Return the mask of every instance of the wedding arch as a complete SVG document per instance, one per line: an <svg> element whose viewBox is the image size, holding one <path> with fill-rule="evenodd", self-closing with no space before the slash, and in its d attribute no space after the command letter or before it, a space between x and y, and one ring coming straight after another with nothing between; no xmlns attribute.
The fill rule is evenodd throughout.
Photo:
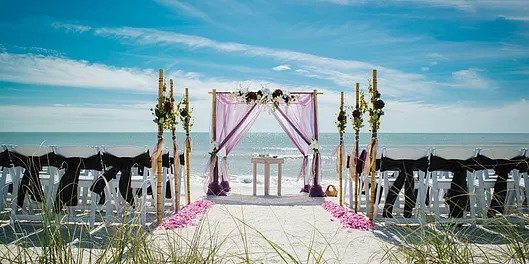
<svg viewBox="0 0 529 264"><path fill-rule="evenodd" d="M210 158L206 167L205 176L207 180L207 195L225 196L230 190L227 157L249 130L254 122L265 107L272 107L272 113L279 124L303 157L299 176L304 178L304 185L301 192L308 192L310 197L323 197L324 193L320 184L320 155L318 147L318 108L317 101L318 91L306 92L289 92L277 89L272 92L266 88L254 92L243 89L232 92L220 92L212 89L212 120L210 133L212 142ZM306 173L309 166L309 154L312 154L312 160L310 174Z"/></svg>

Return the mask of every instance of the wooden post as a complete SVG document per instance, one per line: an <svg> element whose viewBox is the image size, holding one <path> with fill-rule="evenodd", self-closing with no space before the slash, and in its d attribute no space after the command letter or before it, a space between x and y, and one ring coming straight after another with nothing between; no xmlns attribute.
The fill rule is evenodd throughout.
<svg viewBox="0 0 529 264"><path fill-rule="evenodd" d="M371 182L370 191L370 219L373 220L374 218L374 213L375 193L376 195L375 188L376 166L376 161L377 149L371 144L371 152L372 160L370 176L371 174L370 184ZM372 73L373 79L373 89L371 97L371 102L373 108L374 106L375 98L374 94L376 94L377 90L377 73L374 68ZM372 130L371 143L375 142L377 138L377 125L375 122L372 126Z"/></svg>
<svg viewBox="0 0 529 264"><path fill-rule="evenodd" d="M343 185L342 181L343 173L343 157L342 153L343 145L343 131L340 130L340 132L339 137L340 135L339 147L338 152L339 150L339 205L343 207ZM339 115L341 115L344 109L344 93L343 90L340 94L340 111ZM340 122L342 121L337 121Z"/></svg>
<svg viewBox="0 0 529 264"><path fill-rule="evenodd" d="M162 221L162 178L163 174L162 169L163 171L162 164L162 155L159 155L157 162L157 201L157 221L160 225ZM164 102L164 76L163 71L161 68L159 71L159 76L158 99L158 106L162 109ZM159 143L163 138L163 124L158 122L158 134L157 138Z"/></svg>
<svg viewBox="0 0 529 264"><path fill-rule="evenodd" d="M317 98L318 94L317 90L313 90L313 95L314 101L313 99L314 107L314 130L315 139L318 143L319 140L318 131L318 124L317 120L318 114L318 109ZM319 169L319 165L320 164L316 163L315 174L314 173L313 185L320 185L320 183L318 181Z"/></svg>
<svg viewBox="0 0 529 264"><path fill-rule="evenodd" d="M356 214L358 211L358 202L359 182L359 172L358 172L355 167L355 173L354 178L355 184L354 195L355 199L354 202L354 208ZM358 162L359 150L359 129L355 131L355 144L354 157L350 157L354 159L355 159L355 166ZM359 110L359 83L356 83L355 92L356 96L355 103L355 110Z"/></svg>
<svg viewBox="0 0 529 264"><path fill-rule="evenodd" d="M186 147L185 145L186 151L185 163L186 167L186 184L187 204L189 205L191 202L191 197L190 193L191 189L190 184L190 166L191 148L190 129L189 125L191 121L190 119L189 100L189 95L188 88L185 88L185 100L186 104L185 107L187 114L186 121L188 125L186 127Z"/></svg>
<svg viewBox="0 0 529 264"><path fill-rule="evenodd" d="M171 131L172 135L173 154L174 160L173 169L174 187L175 211L179 211L180 202L179 182L178 184L179 177L178 170L177 171L178 166L177 162L179 162L177 150L176 135L176 126L174 126ZM170 79L170 96L173 112L174 114L174 94L173 81L174 80Z"/></svg>

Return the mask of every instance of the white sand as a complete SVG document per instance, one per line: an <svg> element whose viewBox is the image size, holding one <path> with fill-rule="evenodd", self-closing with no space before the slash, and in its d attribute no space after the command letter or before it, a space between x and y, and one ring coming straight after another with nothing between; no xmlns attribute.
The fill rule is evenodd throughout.
<svg viewBox="0 0 529 264"><path fill-rule="evenodd" d="M339 222L333 220L329 212L325 211L321 206L324 198L312 198L298 192L300 186L292 186L284 188L282 197L275 196L275 189L271 190L271 196L262 196L262 189L258 191L261 195L252 196L251 184L232 186L232 191L227 197L201 197L202 186L193 184L194 199L206 198L216 202L201 221L205 228L201 235L207 239L209 238L208 229L213 229L215 234L221 239L227 238L226 242L222 247L221 254L241 254L245 252L243 238L239 230L246 228L248 251L252 254L251 259L274 263L282 260L266 240L270 240L289 253L297 260L302 263L313 262L321 253L326 263L379 263L383 253L382 246L384 242L375 236L375 232L343 229ZM158 241L162 241L167 237L176 236L175 232L188 238L197 230L197 226L173 231L158 229L153 232Z"/></svg>

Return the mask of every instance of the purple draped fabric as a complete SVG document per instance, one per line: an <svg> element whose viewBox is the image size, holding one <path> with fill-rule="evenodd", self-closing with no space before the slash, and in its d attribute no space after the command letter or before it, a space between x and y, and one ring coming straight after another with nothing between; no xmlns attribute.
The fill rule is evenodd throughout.
<svg viewBox="0 0 529 264"><path fill-rule="evenodd" d="M309 152L311 151L310 146L312 139L317 139L318 137L317 122L315 114L313 94L299 94L297 100L289 105L283 104L278 105L276 110L273 112L274 116L278 121L281 127L304 157L304 159L300 172L304 178L304 186L301 192L308 192L312 189L310 186L310 175L305 174L306 168L302 167L307 166L308 162L307 161ZM311 170L314 181L314 185L319 185L319 168L320 159L318 153L313 153L313 161ZM321 192L316 191L310 195L312 196L323 196L323 189Z"/></svg>
<svg viewBox="0 0 529 264"><path fill-rule="evenodd" d="M212 166L213 174L208 171L209 177L208 195L223 195L230 190L229 183L229 177L227 174L227 155L233 150L250 128L259 114L261 109L256 103L248 104L237 101L235 98L231 98L229 94L218 93L216 96L216 137L215 142L217 146L216 152L212 152L212 156L208 165L208 167ZM221 161L220 176L217 153L223 157Z"/></svg>
<svg viewBox="0 0 529 264"><path fill-rule="evenodd" d="M225 195L230 190L229 183L229 177L227 173L227 156L233 150L250 128L261 111L261 107L256 104L249 104L239 101L228 94L222 93L217 93L216 98L216 148L212 153L205 172L209 183L207 193L209 195ZM310 189L310 196L323 196L324 194L319 182L320 172L320 158L319 153L313 152L313 161L311 170L314 181L314 187L310 185L310 175L307 175L306 168L308 165L308 156L311 151L310 146L312 140L318 138L317 120L315 114L313 95L312 93L297 94L297 100L289 105L282 103L272 112L282 128L303 156L304 157L299 175L304 178L304 188L301 190L308 193ZM223 157L219 166L217 154Z"/></svg>

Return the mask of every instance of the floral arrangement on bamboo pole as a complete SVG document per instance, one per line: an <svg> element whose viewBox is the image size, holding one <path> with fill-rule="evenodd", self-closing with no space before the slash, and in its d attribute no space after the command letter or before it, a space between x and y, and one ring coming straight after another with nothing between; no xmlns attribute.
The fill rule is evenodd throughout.
<svg viewBox="0 0 529 264"><path fill-rule="evenodd" d="M275 89L272 93L270 89L264 87L257 91L249 91L248 88L241 88L231 93L232 96L242 102L246 102L248 104L252 103L267 104L271 103L275 106L278 106L282 101L287 105L297 100L297 96L291 95L289 91L279 89Z"/></svg>
<svg viewBox="0 0 529 264"><path fill-rule="evenodd" d="M380 127L380 119L383 114L384 116L384 112L383 109L385 105L384 101L381 99L381 95L379 91L375 89L371 83L370 82L368 89L371 96L370 100L371 102L371 107L367 107L367 105L363 97L363 92L362 95L362 99L361 99L364 105L369 113L369 118L370 116L369 122L371 126L371 130L373 133L377 133L377 132Z"/></svg>
<svg viewBox="0 0 529 264"><path fill-rule="evenodd" d="M359 98L360 103L353 109L351 119L352 123L352 127L355 132L355 133L359 133L360 129L364 126L363 122L364 122L363 118L363 114L367 112L367 104L365 100L364 92L362 90L360 93L360 100Z"/></svg>
<svg viewBox="0 0 529 264"><path fill-rule="evenodd" d="M161 126L165 129L172 130L176 128L177 122L177 114L174 110L174 98L170 98L170 97L166 95L165 90L166 92L166 86L164 83L163 88L163 94L160 94L160 100L162 104L158 103L155 107L150 109L151 112L154 117L153 122Z"/></svg>
<svg viewBox="0 0 529 264"><path fill-rule="evenodd" d="M347 114L343 109L343 104L342 104L339 112L337 118L336 125L338 129L339 134L342 135L345 133L345 130L347 126Z"/></svg>
<svg viewBox="0 0 529 264"><path fill-rule="evenodd" d="M183 129L188 133L191 129L193 125L192 114L194 110L193 108L192 108L188 110L187 105L187 100L189 100L185 97L183 97L177 105L176 110L177 108L178 115L180 120L182 124Z"/></svg>

